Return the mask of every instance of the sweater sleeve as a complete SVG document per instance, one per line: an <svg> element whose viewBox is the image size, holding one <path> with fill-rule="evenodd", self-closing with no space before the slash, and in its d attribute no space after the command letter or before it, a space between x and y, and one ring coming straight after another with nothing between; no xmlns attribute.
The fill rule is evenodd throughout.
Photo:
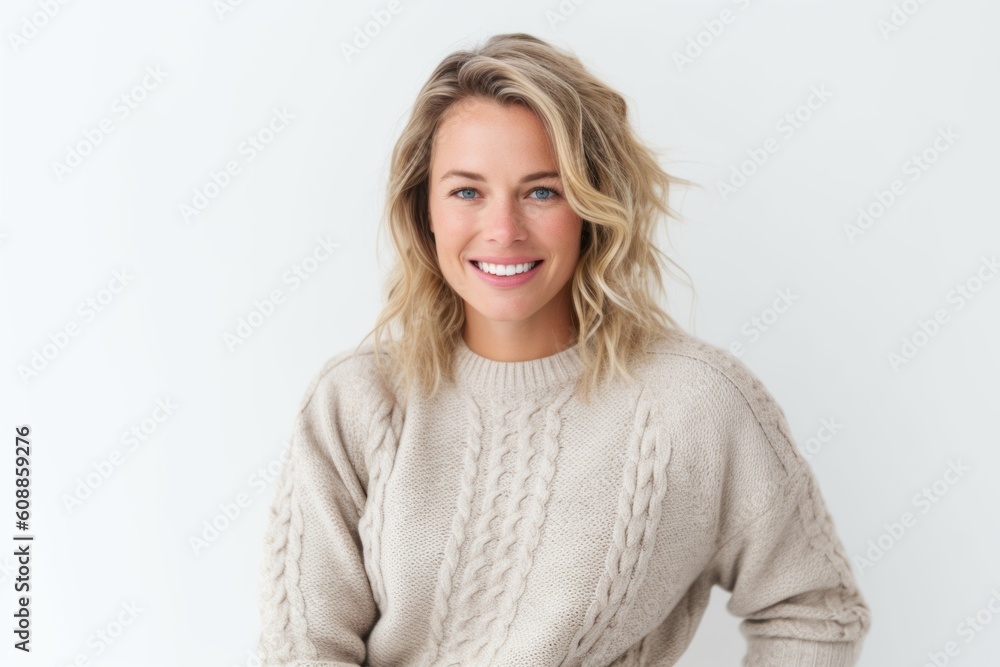
<svg viewBox="0 0 1000 667"><path fill-rule="evenodd" d="M365 489L355 469L357 445L352 450L350 442L361 437L360 418L355 412L343 368L337 360L328 363L307 392L293 429L288 455L278 476L269 512L260 577L261 632L258 647L262 667L340 667L363 664L366 657L365 639L379 616L365 568L357 522L364 511Z"/></svg>
<svg viewBox="0 0 1000 667"><path fill-rule="evenodd" d="M793 444L784 414L758 380L737 362L738 373L732 378L740 390L737 400L729 405L727 420L732 424L731 460L721 522L729 528L710 565L715 583L732 594L726 608L741 618L740 630L747 642L744 667L849 667L856 664L870 624L870 611L857 586L849 562L810 467Z"/></svg>

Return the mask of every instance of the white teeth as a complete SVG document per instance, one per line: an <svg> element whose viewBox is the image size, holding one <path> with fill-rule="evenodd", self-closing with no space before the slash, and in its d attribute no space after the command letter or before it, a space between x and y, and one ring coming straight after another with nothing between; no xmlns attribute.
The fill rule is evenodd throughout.
<svg viewBox="0 0 1000 667"><path fill-rule="evenodd" d="M480 262L475 262L475 265L482 271L496 275L503 276L508 276L522 273L531 269L538 263L532 262L524 264L505 265L491 264Z"/></svg>

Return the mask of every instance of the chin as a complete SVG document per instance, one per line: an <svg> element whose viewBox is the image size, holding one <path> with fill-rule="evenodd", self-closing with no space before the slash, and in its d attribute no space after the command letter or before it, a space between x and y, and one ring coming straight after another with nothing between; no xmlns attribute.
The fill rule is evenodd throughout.
<svg viewBox="0 0 1000 667"><path fill-rule="evenodd" d="M512 308L490 307L490 304L479 304L478 306L473 302L467 302L467 306L475 311L484 320L496 322L515 322L528 319L535 311L528 308Z"/></svg>

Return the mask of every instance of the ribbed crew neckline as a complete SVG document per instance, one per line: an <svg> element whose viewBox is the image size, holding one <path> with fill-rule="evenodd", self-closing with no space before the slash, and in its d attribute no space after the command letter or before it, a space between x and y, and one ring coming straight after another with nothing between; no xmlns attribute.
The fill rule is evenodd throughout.
<svg viewBox="0 0 1000 667"><path fill-rule="evenodd" d="M482 356L471 350L460 335L456 352L456 383L462 386L478 390L499 391L521 391L545 389L560 385L578 379L583 368L583 362L577 344L549 356L532 360L507 362L493 360Z"/></svg>

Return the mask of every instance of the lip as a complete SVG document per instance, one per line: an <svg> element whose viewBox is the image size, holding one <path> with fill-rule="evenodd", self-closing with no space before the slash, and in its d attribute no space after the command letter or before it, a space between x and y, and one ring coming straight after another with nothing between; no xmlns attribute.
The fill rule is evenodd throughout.
<svg viewBox="0 0 1000 667"><path fill-rule="evenodd" d="M510 264L520 264L533 262L542 260L535 257L523 256L512 256L508 257L490 256L473 257L468 261L477 262L483 262L493 264L509 265Z"/></svg>
<svg viewBox="0 0 1000 667"><path fill-rule="evenodd" d="M486 260L468 260L472 271L478 275L483 281L492 286L500 288L513 288L525 283L533 278L538 272L543 260L513 261L509 259L504 262L490 262ZM504 264L510 264L527 263L531 261L537 262L535 266L528 271L522 273L509 276L498 276L482 271L475 265L475 261L482 261L487 263Z"/></svg>

